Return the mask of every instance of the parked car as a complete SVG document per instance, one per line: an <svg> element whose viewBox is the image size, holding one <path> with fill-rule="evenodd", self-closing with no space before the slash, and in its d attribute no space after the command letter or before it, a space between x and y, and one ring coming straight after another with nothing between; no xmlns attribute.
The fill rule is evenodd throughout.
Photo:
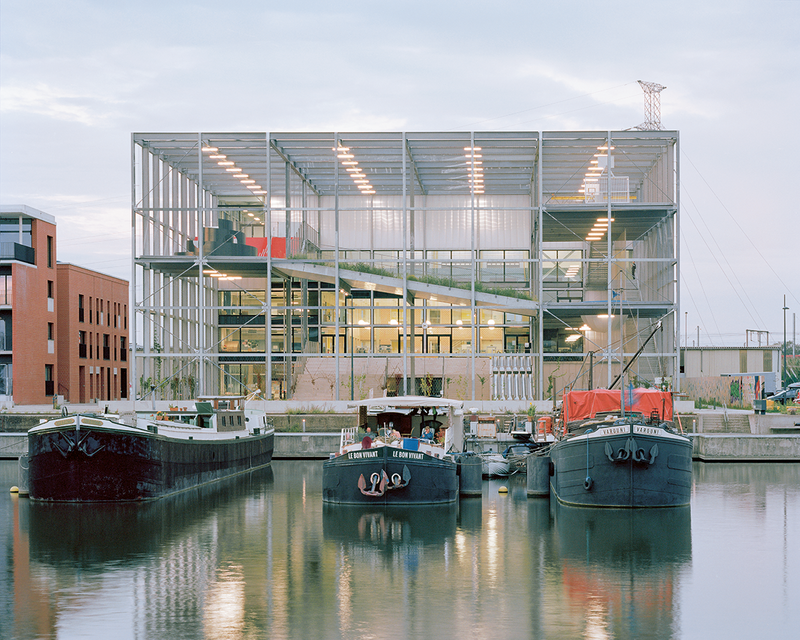
<svg viewBox="0 0 800 640"><path fill-rule="evenodd" d="M800 389L794 388L790 387L778 391L767 399L784 404L788 401L796 401L798 397L798 393L800 393Z"/></svg>

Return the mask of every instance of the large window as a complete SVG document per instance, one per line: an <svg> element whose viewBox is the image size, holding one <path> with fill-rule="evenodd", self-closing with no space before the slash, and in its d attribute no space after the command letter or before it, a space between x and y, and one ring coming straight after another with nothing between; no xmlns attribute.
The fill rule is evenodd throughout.
<svg viewBox="0 0 800 640"><path fill-rule="evenodd" d="M18 243L28 247L32 247L32 222L30 219L10 218L0 218L0 244Z"/></svg>
<svg viewBox="0 0 800 640"><path fill-rule="evenodd" d="M576 249L560 249L543 251L542 271L545 293L545 301L551 302L574 301L581 301L583 297L583 275L582 250Z"/></svg>

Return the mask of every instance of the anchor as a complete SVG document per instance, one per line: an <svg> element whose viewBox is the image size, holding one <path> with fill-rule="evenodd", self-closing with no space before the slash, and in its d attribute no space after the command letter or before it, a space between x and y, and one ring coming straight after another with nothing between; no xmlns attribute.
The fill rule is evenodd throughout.
<svg viewBox="0 0 800 640"><path fill-rule="evenodd" d="M629 436L624 447L620 448L615 455L610 443L606 442L605 447L605 453L610 462L618 463L627 461L632 457L634 462L645 462L650 465L654 463L659 451L657 443L651 448L649 454L643 449L639 448L634 438Z"/></svg>
<svg viewBox="0 0 800 640"><path fill-rule="evenodd" d="M370 479L372 484L370 490L366 490L366 482L362 473L359 477L358 486L362 494L373 497L379 497L384 495L389 479L384 469L379 475L377 472L372 473ZM380 487L376 490L376 486Z"/></svg>
<svg viewBox="0 0 800 640"><path fill-rule="evenodd" d="M381 470L380 474L374 471L370 476L371 487L367 490L367 482L362 473L359 477L358 482L358 486L362 494L371 497L380 497L384 495L386 491L400 489L409 485L411 478L410 470L404 464L402 472L402 476L398 473L393 473L390 479L385 470Z"/></svg>

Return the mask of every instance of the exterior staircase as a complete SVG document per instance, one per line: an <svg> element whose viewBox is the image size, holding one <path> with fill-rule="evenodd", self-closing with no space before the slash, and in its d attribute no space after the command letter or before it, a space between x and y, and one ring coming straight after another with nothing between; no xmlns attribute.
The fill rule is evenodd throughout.
<svg viewBox="0 0 800 640"><path fill-rule="evenodd" d="M750 421L749 414L743 413L734 413L721 411L719 412L710 412L698 414L698 423L696 427L697 432L706 434L713 433L734 433L738 434L747 433L751 433Z"/></svg>

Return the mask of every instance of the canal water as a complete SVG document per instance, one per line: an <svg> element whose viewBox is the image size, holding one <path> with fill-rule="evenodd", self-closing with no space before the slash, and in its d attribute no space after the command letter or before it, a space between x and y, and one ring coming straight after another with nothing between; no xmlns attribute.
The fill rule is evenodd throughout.
<svg viewBox="0 0 800 640"><path fill-rule="evenodd" d="M800 464L695 464L691 508L638 511L602 511L552 506L547 499L527 499L525 476L483 482L483 497L466 499L452 506L389 510L330 507L321 502L322 461L278 461L262 472L146 505L46 505L9 495L8 488L17 482L17 462L0 461L0 638L177 639L303 638L318 639L468 638L472 639L557 638L601 639L608 638L797 638L800 627Z"/></svg>

